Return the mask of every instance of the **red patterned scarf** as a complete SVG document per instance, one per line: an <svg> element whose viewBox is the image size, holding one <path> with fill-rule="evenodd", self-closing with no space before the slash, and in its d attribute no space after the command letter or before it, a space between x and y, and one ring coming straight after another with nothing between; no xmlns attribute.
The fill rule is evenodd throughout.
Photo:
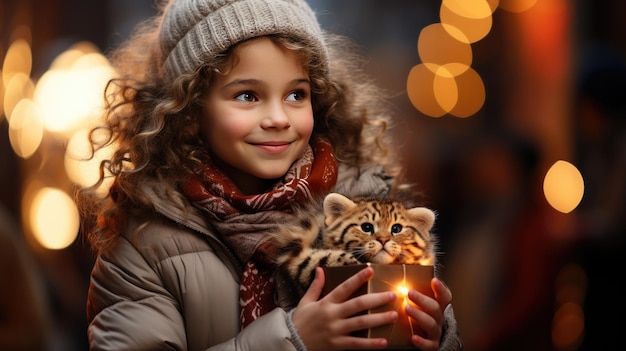
<svg viewBox="0 0 626 351"><path fill-rule="evenodd" d="M273 232L275 227L285 222L290 214L290 203L303 203L316 196L321 196L331 191L337 180L337 165L330 144L324 141L318 141L312 148L308 147L303 154L290 168L284 178L266 193L254 195L243 195L229 177L211 163L206 164L201 176L188 179L183 188L184 193L197 206L204 211L226 243L245 265L240 285L240 296L242 328L254 320L275 307L273 292L274 286L271 265L272 252L270 245L263 245Z"/></svg>

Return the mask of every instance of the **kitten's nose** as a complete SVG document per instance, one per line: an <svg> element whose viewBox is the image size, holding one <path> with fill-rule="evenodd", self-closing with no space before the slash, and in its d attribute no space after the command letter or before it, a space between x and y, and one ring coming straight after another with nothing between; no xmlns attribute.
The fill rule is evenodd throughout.
<svg viewBox="0 0 626 351"><path fill-rule="evenodd" d="M381 237L377 239L380 243L381 242L382 245L384 245L388 240L389 242L389 238L387 237Z"/></svg>

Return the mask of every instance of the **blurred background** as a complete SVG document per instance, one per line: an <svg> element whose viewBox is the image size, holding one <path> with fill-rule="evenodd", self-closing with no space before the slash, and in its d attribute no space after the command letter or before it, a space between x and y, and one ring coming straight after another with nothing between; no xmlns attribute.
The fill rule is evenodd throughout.
<svg viewBox="0 0 626 351"><path fill-rule="evenodd" d="M626 2L619 0L308 0L325 29L351 37L367 59L366 69L393 100L396 116L393 137L400 143L409 178L425 192L429 206L438 212L436 228L441 275L452 290L455 309L467 350L592 350L617 348L624 324L626 290L620 280L624 266L626 201L626 23ZM103 84L114 74L105 55L126 38L134 25L156 12L152 0L0 0L0 273L0 350L87 350L85 305L93 254L79 228L80 220L72 199L74 188L94 182L94 165L76 161L84 152L86 130L99 120Z"/></svg>

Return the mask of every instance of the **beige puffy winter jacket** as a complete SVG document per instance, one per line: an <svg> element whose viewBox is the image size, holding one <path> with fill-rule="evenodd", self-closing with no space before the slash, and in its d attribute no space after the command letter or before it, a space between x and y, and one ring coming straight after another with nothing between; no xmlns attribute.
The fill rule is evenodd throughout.
<svg viewBox="0 0 626 351"><path fill-rule="evenodd" d="M158 193L160 189L146 187L152 194L159 217L132 222L124 236L120 237L110 254L99 255L93 268L87 303L88 331L90 350L239 350L257 350L261 351L296 350L288 324L287 312L278 308L260 318L240 332L238 303L240 265L211 231L208 224L200 212L193 212L185 215L172 206L170 198ZM442 349L461 350L453 313L450 307L446 312L446 329L442 342Z"/></svg>

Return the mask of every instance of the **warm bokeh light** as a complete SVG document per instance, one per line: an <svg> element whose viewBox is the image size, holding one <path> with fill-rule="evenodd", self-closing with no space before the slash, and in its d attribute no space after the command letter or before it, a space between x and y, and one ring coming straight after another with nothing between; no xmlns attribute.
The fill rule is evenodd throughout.
<svg viewBox="0 0 626 351"><path fill-rule="evenodd" d="M478 112L482 107L486 98L485 87L481 77L474 69L470 68L462 74L456 77L455 78L455 85L457 89L457 95L458 97L456 103L449 112L451 115L462 118L470 117Z"/></svg>
<svg viewBox="0 0 626 351"><path fill-rule="evenodd" d="M440 65L438 69L435 73L435 76L433 84L434 95L437 102L446 113L449 113L456 104L459 98L459 93L457 84L453 74Z"/></svg>
<svg viewBox="0 0 626 351"><path fill-rule="evenodd" d="M449 9L450 11L455 13L462 17L474 19L481 19L486 17L490 17L493 12L492 4L485 0L442 0L442 5Z"/></svg>
<svg viewBox="0 0 626 351"><path fill-rule="evenodd" d="M487 0L487 2L490 8L492 13L498 8L500 0Z"/></svg>
<svg viewBox="0 0 626 351"><path fill-rule="evenodd" d="M588 281L586 272L579 264L571 263L561 268L555 281L556 302L558 307L554 315L552 323L552 341L556 350L573 350L577 349L584 335L584 310L582 306L584 305Z"/></svg>
<svg viewBox="0 0 626 351"><path fill-rule="evenodd" d="M12 43L4 58L0 75L0 113L7 117L9 140L14 153L23 159L31 158L40 148L46 132L54 132L60 143L68 143L65 156L65 172L72 181L82 186L92 185L96 182L98 173L97 165L106 155L107 150L99 151L91 162L78 162L87 156L86 131L74 133L82 128L92 127L103 114L103 88L115 74L107 59L99 52L96 46L88 42L79 42L54 59L49 68L35 83L31 78L32 60L31 50L27 41L20 39ZM35 239L42 247L50 249L63 249L74 241L78 233L79 217L75 203L65 192L51 187L43 187L35 178L26 182L29 190L22 193L23 217ZM63 168L57 168L60 173L42 175L48 183L60 179L66 184ZM45 161L54 164L54 160L48 154ZM110 183L106 182L101 186L108 189ZM76 135L68 141L71 134Z"/></svg>
<svg viewBox="0 0 626 351"><path fill-rule="evenodd" d="M73 45L67 50L62 53L55 58L51 64L49 70L55 70L70 69L75 63L79 59L83 56L87 54L93 53L97 54L101 52L99 50L93 43L85 41L77 43Z"/></svg>
<svg viewBox="0 0 626 351"><path fill-rule="evenodd" d="M543 185L544 195L552 207L561 212L568 213L575 209L582 199L584 191L584 182L582 176L576 167L567 161L559 160L553 164L546 174Z"/></svg>
<svg viewBox="0 0 626 351"><path fill-rule="evenodd" d="M93 158L89 159L90 155L90 147L88 141L88 129L81 129L70 138L67 147L64 162L66 171L70 179L75 183L82 187L86 187L94 185L97 181L99 177L99 165L101 161L111 156L112 148L101 149L96 152ZM104 180L106 181L98 188L99 193L103 195L108 191L113 181L112 176Z"/></svg>
<svg viewBox="0 0 626 351"><path fill-rule="evenodd" d="M413 67L409 74L407 81L407 94L414 107L423 113L432 117L439 117L447 113L457 117L464 118L473 115L483 106L485 99L485 89L481 77L471 67L459 76L455 77L447 70L447 66L439 66L432 64L420 64Z"/></svg>
<svg viewBox="0 0 626 351"><path fill-rule="evenodd" d="M5 90L5 86L3 80L2 78L1 80L2 74L2 70L0 70L0 122L1 122L4 116L4 102Z"/></svg>
<svg viewBox="0 0 626 351"><path fill-rule="evenodd" d="M35 196L31 204L29 214L29 220L35 238L39 244L48 249L52 249L56 250L65 248L72 244L78 235L79 225L79 213L77 208L71 197L61 190L53 188L46 187L39 190Z"/></svg>
<svg viewBox="0 0 626 351"><path fill-rule="evenodd" d="M537 2L537 0L500 0L499 4L499 8L504 10L510 12L518 13L526 11L533 7Z"/></svg>
<svg viewBox="0 0 626 351"><path fill-rule="evenodd" d="M12 117L9 121L9 139L14 152L19 156L26 159L33 155L41 143L43 136L43 126L38 108L31 100L23 99L13 109Z"/></svg>
<svg viewBox="0 0 626 351"><path fill-rule="evenodd" d="M32 56L30 46L26 40L18 39L12 43L6 53L2 67L2 78L5 86L15 74L21 73L30 76L32 68Z"/></svg>
<svg viewBox="0 0 626 351"><path fill-rule="evenodd" d="M442 117L446 112L439 104L436 99L433 87L435 78L435 73L423 64L418 64L410 70L407 80L407 93L410 101L415 108L426 115L432 117Z"/></svg>
<svg viewBox="0 0 626 351"><path fill-rule="evenodd" d="M462 118L470 117L478 112L482 107L486 98L485 88L482 79L478 73L471 68L473 57L471 44L483 38L490 32L492 24L492 14L498 6L499 0L443 0L440 11L441 23L432 24L422 29L418 39L418 53L422 63L415 66L411 69L407 78L407 94L412 105L421 112L431 117L440 117L446 114Z"/></svg>
<svg viewBox="0 0 626 351"><path fill-rule="evenodd" d="M565 303L556 312L552 324L552 340L555 350L576 350L583 338L585 325L584 322L584 313L580 305L573 303Z"/></svg>
<svg viewBox="0 0 626 351"><path fill-rule="evenodd" d="M35 101L41 106L45 106L43 118L46 130L57 132L72 132L88 123L90 118L101 116L103 109L103 90L108 80L113 77L114 71L104 56L98 53L88 53L78 57L73 57L65 63L71 63L70 67L51 69L43 75L37 85L35 92ZM62 66L57 62L56 67ZM76 55L76 50L71 52Z"/></svg>
<svg viewBox="0 0 626 351"><path fill-rule="evenodd" d="M462 16L452 11L443 4L440 11L440 20L446 32L460 42L469 43L474 43L484 38L491 30L493 20L491 15L481 18L470 18Z"/></svg>
<svg viewBox="0 0 626 351"><path fill-rule="evenodd" d="M16 73L8 80L4 94L4 109L7 119L10 121L12 114L14 108L21 99L32 99L34 94L34 85L29 76L24 73Z"/></svg>
<svg viewBox="0 0 626 351"><path fill-rule="evenodd" d="M421 30L418 42L418 53L420 58L424 64L432 64L441 66L452 63L457 63L457 65L451 65L445 68L454 76L460 75L471 65L473 57L471 47L469 44L460 41L451 36L444 28L441 24L432 24Z"/></svg>

